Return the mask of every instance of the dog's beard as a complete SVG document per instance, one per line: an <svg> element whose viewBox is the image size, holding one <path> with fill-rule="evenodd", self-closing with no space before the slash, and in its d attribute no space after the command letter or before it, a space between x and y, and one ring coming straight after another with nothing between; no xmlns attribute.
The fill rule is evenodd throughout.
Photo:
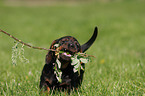
<svg viewBox="0 0 145 96"><path fill-rule="evenodd" d="M59 56L60 61L63 60L61 61L66 61L67 62L71 61L71 57L72 55L71 54L67 54L64 52L65 53L61 53Z"/></svg>
<svg viewBox="0 0 145 96"><path fill-rule="evenodd" d="M65 53L61 53L59 56L59 59L62 65L61 64L61 69L65 69L71 62L71 59L70 55L66 55Z"/></svg>

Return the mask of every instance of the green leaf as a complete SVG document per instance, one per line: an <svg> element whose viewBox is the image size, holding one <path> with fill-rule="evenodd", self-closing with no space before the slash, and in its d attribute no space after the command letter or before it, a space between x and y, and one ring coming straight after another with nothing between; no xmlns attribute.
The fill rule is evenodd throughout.
<svg viewBox="0 0 145 96"><path fill-rule="evenodd" d="M78 70L75 68L73 68L73 71L75 74Z"/></svg>
<svg viewBox="0 0 145 96"><path fill-rule="evenodd" d="M12 64L15 64L16 65L18 55L20 60L20 61L25 63L29 63L29 60L25 58L24 53L24 47L23 49L24 45L23 44L21 48L17 45L19 45L19 41L18 44L17 42L13 48L12 46Z"/></svg>
<svg viewBox="0 0 145 96"><path fill-rule="evenodd" d="M59 47L59 44L56 44L53 46L58 47Z"/></svg>
<svg viewBox="0 0 145 96"><path fill-rule="evenodd" d="M88 63L89 59L87 58L80 58L80 61L83 63Z"/></svg>
<svg viewBox="0 0 145 96"><path fill-rule="evenodd" d="M64 53L64 51L59 51L59 53Z"/></svg>
<svg viewBox="0 0 145 96"><path fill-rule="evenodd" d="M71 53L68 52L65 54L69 55Z"/></svg>
<svg viewBox="0 0 145 96"><path fill-rule="evenodd" d="M73 56L72 55L70 56L71 58L71 65L74 67L73 70L74 73L78 72L79 76L80 74L80 70L84 70L84 66L81 65L81 61L83 63L87 63L89 60L88 56L89 58L89 56L84 53L78 53ZM70 55L70 53L68 52L66 52L58 50L57 53L58 54L54 54L57 56L56 62L56 66L54 68L55 71L54 72L56 75L57 80L60 82L62 82L61 75L62 77L62 71L60 70L61 66L61 63L58 58L59 58L59 54L61 53L67 56L68 55ZM57 47L60 45L58 44L53 45Z"/></svg>
<svg viewBox="0 0 145 96"><path fill-rule="evenodd" d="M57 73L59 74L59 81L60 81L62 74L62 72Z"/></svg>
<svg viewBox="0 0 145 96"><path fill-rule="evenodd" d="M76 67L76 69L80 67L81 63L80 65L80 62L78 63L74 66L75 69Z"/></svg>
<svg viewBox="0 0 145 96"><path fill-rule="evenodd" d="M17 47L19 43L18 41L12 48L12 55L11 60L12 58L12 64L16 65L17 63L18 50L18 47Z"/></svg>
<svg viewBox="0 0 145 96"><path fill-rule="evenodd" d="M18 53L20 61L25 63L29 63L29 60L25 58L24 54L24 50L23 46L24 48L23 44L21 48L19 48L19 55Z"/></svg>
<svg viewBox="0 0 145 96"><path fill-rule="evenodd" d="M59 70L61 67L61 63L58 59L57 57L56 62L57 63Z"/></svg>
<svg viewBox="0 0 145 96"><path fill-rule="evenodd" d="M57 69L59 70L55 70L54 72L56 75L56 79L57 77L58 82L62 82L61 76L62 78L62 74L61 70Z"/></svg>
<svg viewBox="0 0 145 96"><path fill-rule="evenodd" d="M84 71L85 70L84 66L81 65L81 69Z"/></svg>
<svg viewBox="0 0 145 96"><path fill-rule="evenodd" d="M80 62L79 59L75 58L71 58L72 62L71 65L75 65L79 63Z"/></svg>

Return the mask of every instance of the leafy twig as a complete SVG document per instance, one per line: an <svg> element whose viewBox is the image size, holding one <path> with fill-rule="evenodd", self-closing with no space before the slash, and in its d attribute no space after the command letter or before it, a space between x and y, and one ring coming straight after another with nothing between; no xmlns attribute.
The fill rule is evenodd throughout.
<svg viewBox="0 0 145 96"><path fill-rule="evenodd" d="M17 57L19 56L20 61L25 63L29 63L29 60L25 58L24 53L24 47L23 49L24 45L23 44L21 48L18 47L19 42L18 41L15 45L15 46L12 47L12 58L11 56L12 60L12 64L16 65L17 61Z"/></svg>
<svg viewBox="0 0 145 96"><path fill-rule="evenodd" d="M48 51L49 50L54 51L56 50L44 48L38 47L33 46L23 42L24 41L22 41L18 39L6 32L0 29L0 33L1 32L7 35L20 43L21 43L31 48L42 50L47 50Z"/></svg>
<svg viewBox="0 0 145 96"><path fill-rule="evenodd" d="M16 65L18 53L18 48L17 50L18 43L16 43L15 46L12 47L12 55L11 60L12 58L12 64Z"/></svg>
<svg viewBox="0 0 145 96"><path fill-rule="evenodd" d="M55 55L57 58L56 57L56 62L54 63L55 67L54 68L54 72L59 83L60 82L61 84L62 81L61 79L62 73L61 69L60 71L61 67L61 62L59 60L59 55L62 54L63 54L71 58L71 64L73 67L73 72L76 73L77 71L80 76L80 70L84 70L84 65L83 67L82 63L86 63L90 61L90 57L94 57L96 56L89 55L85 53L80 53L80 52L73 55L71 55L67 52L61 51L59 48L59 44L55 44L54 46L56 47Z"/></svg>
<svg viewBox="0 0 145 96"><path fill-rule="evenodd" d="M74 65L74 70L73 68L74 73L77 72L79 73L81 68L83 70L84 70L83 66L80 64L85 63L87 63L89 61L89 57L96 57L92 55L88 55L84 53L76 53L74 56L70 55L70 56L66 54L70 54L63 51L59 50L59 44L55 44L54 46L58 48L56 50L54 49L50 49L38 47L35 47L26 43L25 43L18 39L6 32L0 29L0 33L1 32L7 35L17 41L19 43L15 43L17 44L13 47L12 52L12 60L13 64L17 64L16 63L17 56L19 55L20 60L22 61L29 62L28 59L27 60L24 56L24 48L23 50L24 45L25 45L31 48L35 49L44 50L51 51L55 51L55 54L57 57L55 64L54 71L56 75L56 77L60 83L62 81L61 79L62 73L60 69L61 65L61 62L59 60L59 54L61 53L66 55L70 57L72 61L71 64L73 67ZM20 43L22 44L22 48L21 49L18 49L18 44ZM18 54L18 50L19 50L19 54Z"/></svg>
<svg viewBox="0 0 145 96"><path fill-rule="evenodd" d="M19 59L22 61L20 62L29 63L29 60L25 58L24 53L24 47L23 49L24 45L22 45L23 46L19 49L19 53L18 56L19 54Z"/></svg>
<svg viewBox="0 0 145 96"><path fill-rule="evenodd" d="M50 51L48 50L52 51L56 51L60 52L58 50L50 49L38 47L33 46L29 44L25 43L22 41L13 36L5 31L4 31L0 29L0 33L1 32L7 35L20 43L22 43L22 44L27 46L31 48L42 50L45 50ZM94 57L96 56L90 55L87 56ZM56 45L56 46L60 46L58 45L60 44Z"/></svg>

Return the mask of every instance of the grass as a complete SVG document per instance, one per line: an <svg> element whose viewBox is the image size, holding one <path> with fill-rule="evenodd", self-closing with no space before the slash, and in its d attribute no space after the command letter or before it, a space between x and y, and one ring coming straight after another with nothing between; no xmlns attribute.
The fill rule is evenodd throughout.
<svg viewBox="0 0 145 96"><path fill-rule="evenodd" d="M118 96L119 95L145 95L145 54L144 50L145 46L144 41L145 32L144 26L145 18L145 9L144 5L145 1L137 1L133 0L129 1L108 2L93 2L78 4L60 4L62 5L57 4L48 6L5 6L1 4L0 9L0 29L4 30L10 33L25 42L34 45L42 47L49 48L52 41L56 39L66 35L70 35L76 37L81 44L85 43L91 36L96 25L99 29L99 34L97 39L93 46L87 51L88 54L96 56L90 63L86 64L86 68L83 83L80 89L76 92L71 93L72 96L79 95L89 96L104 95L102 96L114 95ZM11 60L11 51L14 44L14 40L5 35L0 33L0 91L0 95L5 96L39 96L39 82L42 69L45 63L45 56L48 51L43 51L35 50L25 47L25 57L29 59L30 63L26 64L22 63L18 59L17 66L13 66ZM61 92L57 92L56 95L65 95L65 93Z"/></svg>

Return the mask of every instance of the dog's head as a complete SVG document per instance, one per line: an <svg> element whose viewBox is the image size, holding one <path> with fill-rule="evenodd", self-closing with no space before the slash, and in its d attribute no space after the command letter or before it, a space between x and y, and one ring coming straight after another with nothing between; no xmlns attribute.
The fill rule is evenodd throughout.
<svg viewBox="0 0 145 96"><path fill-rule="evenodd" d="M86 44L80 45L79 42L74 37L70 36L66 36L59 39L53 41L52 46L51 44L50 49L59 50L59 51L63 51L63 53L59 53L59 59L62 65L61 67L62 69L66 68L71 61L71 57L75 54L79 52L83 53L84 52L92 45L95 40L97 36L98 31L97 28L97 26L94 31L94 33L88 42L84 43Z"/></svg>
<svg viewBox="0 0 145 96"><path fill-rule="evenodd" d="M71 60L70 57L74 55L76 53L80 52L81 51L81 47L79 43L75 38L70 36L65 36L67 37L63 37L58 40L59 48L59 50L63 52L64 53L60 53L60 60L63 61L70 61Z"/></svg>

